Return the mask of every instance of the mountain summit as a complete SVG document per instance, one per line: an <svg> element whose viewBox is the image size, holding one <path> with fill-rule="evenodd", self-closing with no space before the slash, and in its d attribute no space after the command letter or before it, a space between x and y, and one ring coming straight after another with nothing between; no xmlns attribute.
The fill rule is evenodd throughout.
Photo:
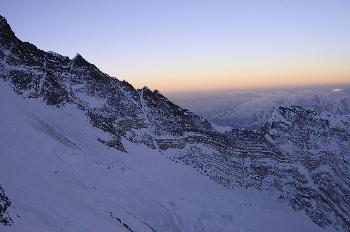
<svg viewBox="0 0 350 232"><path fill-rule="evenodd" d="M349 118L344 116L321 114L296 106L279 108L260 131L236 129L223 133L214 129L208 121L171 102L157 90L153 91L148 88L136 89L126 81L121 81L102 72L78 54L73 59L50 52L46 52L27 42L23 42L17 38L4 18L0 16L0 125L1 129L0 138L0 222L5 231L118 231L283 231L350 231Z"/></svg>
<svg viewBox="0 0 350 232"><path fill-rule="evenodd" d="M0 16L0 23L1 37L5 37L12 38L10 37L14 38L15 36L15 35L10 26L7 22L6 18L2 16Z"/></svg>

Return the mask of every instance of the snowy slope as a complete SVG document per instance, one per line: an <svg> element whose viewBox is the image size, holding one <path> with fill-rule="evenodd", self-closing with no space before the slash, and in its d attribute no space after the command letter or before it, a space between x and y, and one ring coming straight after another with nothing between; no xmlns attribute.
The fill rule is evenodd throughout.
<svg viewBox="0 0 350 232"><path fill-rule="evenodd" d="M126 142L127 153L108 148L96 140L100 138L107 139L108 135L101 130L91 126L86 116L71 104L59 109L50 107L32 99L23 99L15 94L6 83L0 81L0 125L1 129L0 140L1 153L0 174L0 181L13 206L9 210L13 222L12 226L2 226L0 231L129 231L121 223L125 223L133 231L324 231L307 218L302 211L295 211L272 197L258 192L246 190L229 190L200 175L193 169L171 161L161 153L145 146ZM123 222L119 223L115 218L119 218Z"/></svg>
<svg viewBox="0 0 350 232"><path fill-rule="evenodd" d="M153 91L147 88L136 89L128 83L105 74L78 54L73 59L41 50L32 45L17 38L4 18L0 16L0 86L1 90L0 177L0 223L7 230L22 231L26 228L37 231L106 231L114 229L123 231L282 231L316 231L333 230L348 231L350 227L350 217L348 191L349 177L333 170L348 170L349 165L346 161L350 150L346 145L325 154L322 144L346 144L350 139L348 129L341 129L334 119L336 126L312 119L319 116L287 118L280 112L261 131L223 128L212 125L206 120L172 103L157 90ZM330 163L320 161L319 153L339 157ZM309 145L300 150L298 142L290 139L300 137ZM289 140L294 142L288 145L300 153L291 153L279 144L288 144ZM285 129L283 122L296 127ZM325 132L326 136L319 140L314 139ZM331 181L338 187L324 186ZM313 177L315 169L322 171L316 173L317 182ZM306 163L302 153L308 154ZM307 130L298 130L306 124Z"/></svg>

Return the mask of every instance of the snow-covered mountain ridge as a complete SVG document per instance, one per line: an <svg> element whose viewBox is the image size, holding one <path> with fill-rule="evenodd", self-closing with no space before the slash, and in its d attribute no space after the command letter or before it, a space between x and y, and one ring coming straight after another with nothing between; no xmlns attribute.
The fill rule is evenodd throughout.
<svg viewBox="0 0 350 232"><path fill-rule="evenodd" d="M326 112L343 115L350 114L350 85L342 84L344 85L311 87L304 87L284 89L256 90L234 91L226 91L202 94L195 94L187 96L177 95L172 96L173 101L189 109L199 115L203 116L215 124L222 126L230 126L234 128L257 129L261 128L271 116L273 112L281 106L288 107L292 105L297 105L317 112L318 113ZM336 86L341 87L343 88L336 88Z"/></svg>
<svg viewBox="0 0 350 232"><path fill-rule="evenodd" d="M106 75L79 55L72 59L38 49L32 44L20 41L12 31L5 19L0 17L0 41L1 131L0 196L0 223L13 225L4 227L10 231L20 231L25 228L55 231L109 231L114 228L120 231L230 231L281 231L285 225L272 221L281 220L292 231L318 231L335 229L346 231L350 229L349 184L349 118L330 115L322 115L296 107L280 108L261 131L241 130L237 129L224 133L214 130L208 121L174 104L157 91L152 91L147 88L136 89L128 83ZM100 222L92 228L87 227L93 219ZM249 221L252 216L257 219L254 224ZM317 226L304 216L304 211ZM83 217L78 214L85 211L89 212ZM299 211L293 211L288 205ZM243 201L249 205L242 206Z"/></svg>

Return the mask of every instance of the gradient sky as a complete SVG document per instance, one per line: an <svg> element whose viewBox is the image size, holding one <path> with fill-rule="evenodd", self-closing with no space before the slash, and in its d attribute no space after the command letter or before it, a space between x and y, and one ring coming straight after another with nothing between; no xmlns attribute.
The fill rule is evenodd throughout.
<svg viewBox="0 0 350 232"><path fill-rule="evenodd" d="M153 89L158 89L164 92L256 88L284 86L317 85L340 83L350 83L350 0L287 0L263 1L259 0L225 1L216 0L209 1L179 0L175 1L157 0L138 1L134 0L109 1L69 0L52 1L44 0L0 0L0 14L6 17L12 28L20 39L33 43L43 50L51 50L67 56L72 57L78 52L105 72L120 79L124 79L138 87L146 85Z"/></svg>

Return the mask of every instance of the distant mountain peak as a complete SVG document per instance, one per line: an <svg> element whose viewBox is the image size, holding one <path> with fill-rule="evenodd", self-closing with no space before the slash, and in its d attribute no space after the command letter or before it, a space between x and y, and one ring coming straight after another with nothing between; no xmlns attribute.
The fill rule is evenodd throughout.
<svg viewBox="0 0 350 232"><path fill-rule="evenodd" d="M341 88L334 88L334 90L333 88L331 92L339 93L345 91Z"/></svg>

